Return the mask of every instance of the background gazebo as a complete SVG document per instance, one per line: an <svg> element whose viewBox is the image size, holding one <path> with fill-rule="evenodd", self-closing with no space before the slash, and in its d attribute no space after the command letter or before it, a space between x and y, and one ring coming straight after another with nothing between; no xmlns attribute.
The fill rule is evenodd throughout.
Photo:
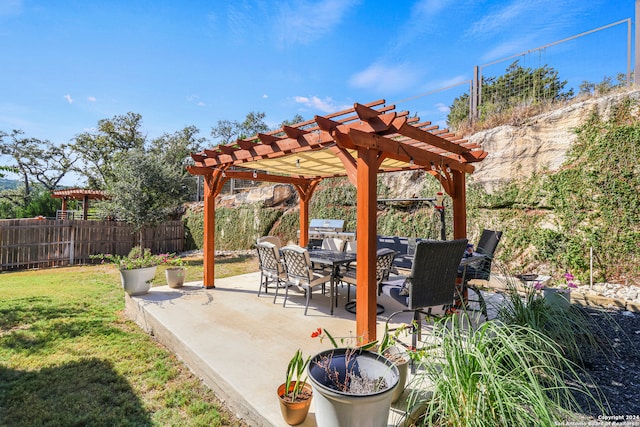
<svg viewBox="0 0 640 427"><path fill-rule="evenodd" d="M52 197L62 199L62 206L56 215L56 219L77 219L84 220L88 219L89 200L104 200L109 198L105 191L99 190L72 188L70 189L56 190L51 193ZM67 205L68 200L78 200L81 205L81 209L77 210L68 210Z"/></svg>

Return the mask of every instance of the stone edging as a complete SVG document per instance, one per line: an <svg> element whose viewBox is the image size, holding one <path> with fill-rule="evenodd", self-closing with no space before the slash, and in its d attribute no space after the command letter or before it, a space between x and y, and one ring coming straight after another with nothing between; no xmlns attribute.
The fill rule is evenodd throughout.
<svg viewBox="0 0 640 427"><path fill-rule="evenodd" d="M640 303L628 301L618 298L612 298L599 295L587 294L575 290L571 292L571 302L584 306L597 306L610 309L624 310L640 314ZM481 281L482 285L480 288L492 290L503 291L507 290L507 286L496 280L490 280L489 282ZM524 288L518 284L517 287L519 292L524 292Z"/></svg>

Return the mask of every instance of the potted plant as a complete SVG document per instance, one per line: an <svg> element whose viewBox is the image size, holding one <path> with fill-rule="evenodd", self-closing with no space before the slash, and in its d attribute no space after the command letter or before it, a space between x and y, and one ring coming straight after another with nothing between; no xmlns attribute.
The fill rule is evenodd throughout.
<svg viewBox="0 0 640 427"><path fill-rule="evenodd" d="M308 368L310 380L315 397L315 414L318 427L339 426L343 427L376 426L385 427L387 425L393 392L398 385L399 373L395 364L383 356L370 350L377 342L370 343L364 346L339 348L332 336L325 329L324 333L330 340L335 348L318 353L311 358ZM320 327L311 337L323 336Z"/></svg>
<svg viewBox="0 0 640 427"><path fill-rule="evenodd" d="M571 290L577 288L577 286L574 282L574 276L568 272L564 274L565 282L560 284L555 287L541 286L535 285L538 289L542 288L544 299L552 308L567 310L569 308L571 299Z"/></svg>
<svg viewBox="0 0 640 427"><path fill-rule="evenodd" d="M142 249L139 245L132 248L127 256L122 256L110 254L103 254L91 256L91 258L112 262L120 271L122 285L126 293L132 296L144 294L148 292L151 286L151 282L155 276L156 270L158 265L166 261L166 255L153 255L149 248Z"/></svg>
<svg viewBox="0 0 640 427"><path fill-rule="evenodd" d="M167 284L170 288L179 288L183 286L185 281L186 275L186 262L181 258L174 255L167 259L167 263L169 266L165 271L165 273Z"/></svg>
<svg viewBox="0 0 640 427"><path fill-rule="evenodd" d="M284 419L289 425L297 425L301 423L306 419L312 399L312 388L306 381L305 372L311 358L304 359L302 353L301 349L298 349L290 361L288 365L285 378L285 382L278 387L277 391L279 399L281 412Z"/></svg>

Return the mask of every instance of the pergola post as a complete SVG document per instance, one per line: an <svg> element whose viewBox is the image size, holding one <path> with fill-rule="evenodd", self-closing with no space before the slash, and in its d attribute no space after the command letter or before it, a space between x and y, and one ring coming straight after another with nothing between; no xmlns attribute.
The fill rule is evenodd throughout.
<svg viewBox="0 0 640 427"><path fill-rule="evenodd" d="M299 221L300 234L299 243L300 246L305 247L308 245L309 239L309 205L310 200L301 198L300 200Z"/></svg>
<svg viewBox="0 0 640 427"><path fill-rule="evenodd" d="M203 281L205 289L214 288L215 264L215 196L216 195L213 174L204 175L206 185L204 189L204 248L203 246L204 253L203 258L204 276Z"/></svg>
<svg viewBox="0 0 640 427"><path fill-rule="evenodd" d="M467 236L466 199L466 178L464 172L456 171L452 171L453 181L452 201L453 207L453 235L454 239L466 238Z"/></svg>
<svg viewBox="0 0 640 427"><path fill-rule="evenodd" d="M309 236L308 232L309 220L309 213L310 201L314 191L321 179L313 179L302 183L293 183L298 193L300 202L299 203L299 229L300 227L299 245L305 248L308 244Z"/></svg>
<svg viewBox="0 0 640 427"><path fill-rule="evenodd" d="M357 240L356 253L357 259L356 280L358 284L356 288L356 333L359 340L364 343L376 340L377 298L377 287L375 266L376 262L377 234L376 202L377 198L377 172L378 166L377 151L360 147L358 151L357 168L357 219L356 232Z"/></svg>

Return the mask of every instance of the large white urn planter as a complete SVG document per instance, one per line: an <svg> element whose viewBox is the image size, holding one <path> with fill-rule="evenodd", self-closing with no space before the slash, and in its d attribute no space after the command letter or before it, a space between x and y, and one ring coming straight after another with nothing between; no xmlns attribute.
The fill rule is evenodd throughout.
<svg viewBox="0 0 640 427"><path fill-rule="evenodd" d="M156 273L157 266L143 268L126 270L120 270L122 285L126 293L131 296L140 295L147 293L151 287L151 283Z"/></svg>
<svg viewBox="0 0 640 427"><path fill-rule="evenodd" d="M316 422L318 427L387 427L389 413L394 390L398 387L399 374L398 368L389 360L379 354L364 350L357 350L351 349L339 348L322 352L312 358L308 368L309 378L313 388ZM374 391L368 393L358 394L352 391L344 391L336 388L336 377L339 383L350 382L348 378L355 376L378 380L384 379L384 386ZM323 360L330 360L330 367L321 366Z"/></svg>

